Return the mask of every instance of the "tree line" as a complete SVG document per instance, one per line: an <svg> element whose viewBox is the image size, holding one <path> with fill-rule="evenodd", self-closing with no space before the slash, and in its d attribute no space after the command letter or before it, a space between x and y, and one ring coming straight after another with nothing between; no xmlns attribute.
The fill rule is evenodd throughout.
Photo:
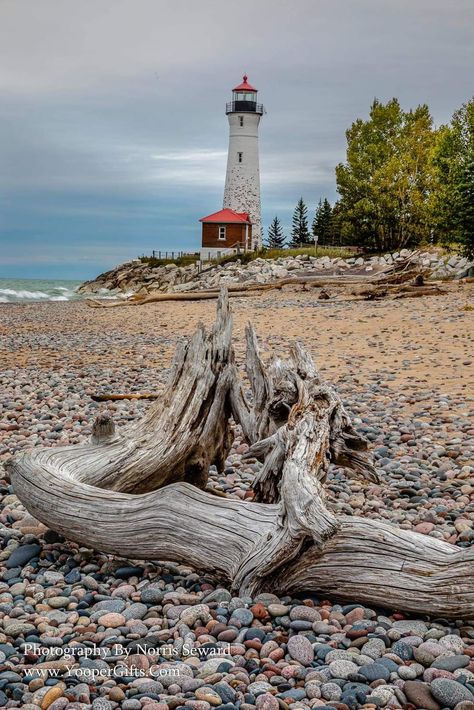
<svg viewBox="0 0 474 710"><path fill-rule="evenodd" d="M278 249L287 246L291 248L297 248L316 244L332 244L337 242L337 236L334 230L333 215L333 209L327 198L320 199L315 211L315 215L310 228L308 218L308 208L301 196L294 210L290 240L285 237L279 217L275 216L269 226L266 244L268 248Z"/></svg>
<svg viewBox="0 0 474 710"><path fill-rule="evenodd" d="M376 100L371 104L368 120L357 119L346 132L346 161L336 166L336 182L339 198L332 206L326 197L319 200L310 227L307 207L302 196L295 207L289 241L285 236L278 216L273 219L268 232L267 247L274 248L306 246L316 243L322 245L353 245L376 251L388 251L430 243L453 244L468 256L474 257L474 97L455 112L450 123L436 128L427 104L404 112L396 98L384 104Z"/></svg>

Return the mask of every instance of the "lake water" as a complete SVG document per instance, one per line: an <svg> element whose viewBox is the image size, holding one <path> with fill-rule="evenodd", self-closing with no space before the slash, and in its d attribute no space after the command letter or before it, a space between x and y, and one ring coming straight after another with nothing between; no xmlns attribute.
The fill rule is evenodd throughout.
<svg viewBox="0 0 474 710"><path fill-rule="evenodd" d="M67 280L18 279L0 279L0 303L27 302L62 301L76 300L85 296L74 291L82 282Z"/></svg>

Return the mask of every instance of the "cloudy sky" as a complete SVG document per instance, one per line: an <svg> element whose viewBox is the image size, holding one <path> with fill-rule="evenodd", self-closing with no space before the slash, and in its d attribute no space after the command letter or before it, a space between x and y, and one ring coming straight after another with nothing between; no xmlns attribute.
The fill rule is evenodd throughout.
<svg viewBox="0 0 474 710"><path fill-rule="evenodd" d="M227 123L224 110L232 88L246 71L268 111L261 124L260 139L263 219L266 226L276 213L288 227L295 202L302 194L312 211L319 197L336 198L334 166L345 157L345 130L355 118L366 116L372 99L398 97L406 108L427 101L437 124L448 121L454 109L474 94L474 4L473 0L79 0L0 0L0 277L87 278L122 261L156 249L198 249L200 237L198 218L221 207L227 147Z"/></svg>

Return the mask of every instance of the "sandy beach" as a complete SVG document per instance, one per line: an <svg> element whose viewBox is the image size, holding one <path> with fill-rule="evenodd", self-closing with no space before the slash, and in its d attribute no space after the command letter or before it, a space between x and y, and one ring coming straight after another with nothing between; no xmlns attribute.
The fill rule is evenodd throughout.
<svg viewBox="0 0 474 710"><path fill-rule="evenodd" d="M299 707L373 710L377 707L452 708L450 696L468 702L474 691L474 624L465 621L427 620L356 604L337 604L337 593L327 601L310 590L302 600L265 594L253 599L237 599L204 575L185 566L123 560L82 548L47 530L28 515L5 479L1 483L3 502L1 516L5 544L0 559L8 564L0 582L0 660L5 663L0 706L55 709L70 708L170 710L183 706L206 710L214 706L234 710L282 710ZM369 441L382 482L378 484L353 479L342 469L332 468L328 483L328 504L335 512L382 519L467 549L474 543L474 411L473 284L452 285L440 296L381 302L317 300L313 292L291 290L232 300L237 358L242 367L244 326L250 320L255 324L264 357L285 352L290 342L298 339L311 351L323 377L338 388L357 428ZM113 309L90 309L84 301L65 303L4 304L0 308L0 461L31 446L77 444L89 439L91 422L98 412L110 410L118 427L126 425L150 406L148 401L93 402L93 394L155 391L163 386L177 341L191 334L198 322L213 323L216 301L161 303ZM42 651L30 656L29 663L41 667L57 658L46 651L69 643L107 648L118 642L131 650L135 664L145 669L146 678L89 676L85 684L80 673L123 667L124 662L109 655L103 660L76 658L76 677L57 681L23 676L22 643L41 641ZM232 642L232 664L185 659L186 672L177 678L149 678L153 652L139 651L138 643L167 644L181 650L184 637L198 644ZM229 495L244 498L259 464L242 462L245 447L238 432L224 472L211 471L212 485Z"/></svg>

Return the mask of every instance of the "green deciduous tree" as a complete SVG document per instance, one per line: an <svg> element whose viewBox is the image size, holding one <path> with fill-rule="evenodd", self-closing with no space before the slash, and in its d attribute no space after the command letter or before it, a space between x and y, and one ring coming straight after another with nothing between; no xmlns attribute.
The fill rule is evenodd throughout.
<svg viewBox="0 0 474 710"><path fill-rule="evenodd" d="M271 249L282 249L285 245L285 238L282 227L280 221L276 215L270 225L268 231L268 235L266 243L266 246Z"/></svg>
<svg viewBox="0 0 474 710"><path fill-rule="evenodd" d="M312 233L315 241L320 245L327 245L331 244L332 234L332 208L326 197L324 200L320 199L316 208L314 219L312 225Z"/></svg>
<svg viewBox="0 0 474 710"><path fill-rule="evenodd" d="M296 248L302 245L308 245L312 243L311 237L308 226L308 213L306 205L301 197L296 205L293 216L290 246Z"/></svg>
<svg viewBox="0 0 474 710"><path fill-rule="evenodd" d="M368 121L357 119L346 133L347 141L347 161L336 167L337 186L341 197L339 204L339 218L344 224L344 230L351 235L351 242L379 250L391 250L413 245L424 239L428 239L432 225L428 198L435 183L432 154L436 136L428 108L425 104L407 112L402 110L397 99L393 99L385 105L376 100L372 104Z"/></svg>
<svg viewBox="0 0 474 710"><path fill-rule="evenodd" d="M438 181L437 188L432 197L431 202L436 231L442 242L459 244L466 255L472 254L472 167L474 160L474 97L454 113L451 124L443 127L439 130L434 151L433 162L436 168Z"/></svg>
<svg viewBox="0 0 474 710"><path fill-rule="evenodd" d="M463 253L470 259L474 259L474 153L472 158L467 162L461 172L457 186L457 201L459 208L457 220L458 232L458 240L461 246Z"/></svg>

